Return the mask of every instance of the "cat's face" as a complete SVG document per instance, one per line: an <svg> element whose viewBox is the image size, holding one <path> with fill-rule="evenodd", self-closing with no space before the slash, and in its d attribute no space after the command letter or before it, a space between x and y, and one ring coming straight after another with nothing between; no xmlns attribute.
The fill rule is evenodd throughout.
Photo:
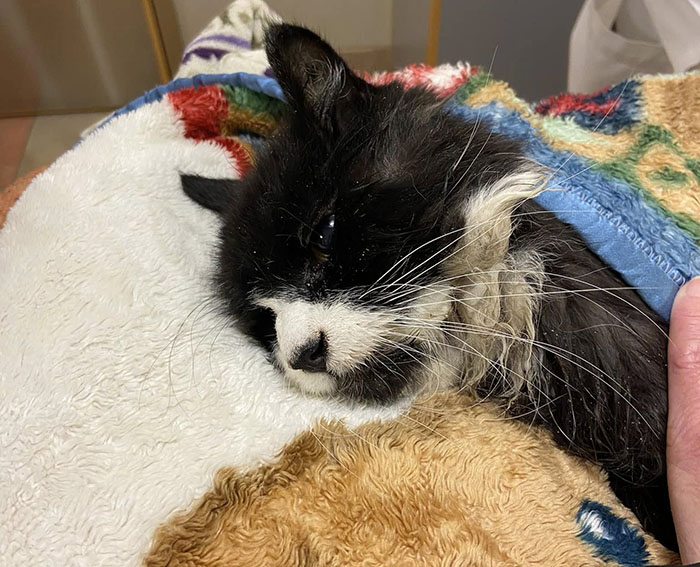
<svg viewBox="0 0 700 567"><path fill-rule="evenodd" d="M412 386L454 380L459 372L458 352L463 346L451 344L444 327L459 296L452 260L483 233L476 226L470 231L468 218L469 200L482 189L515 172L520 163L518 147L475 124L464 123L431 94L419 89L405 90L397 84L375 87L356 77L330 47L309 31L291 26L274 26L268 33L267 49L270 62L290 104L290 114L270 140L246 180L219 189L226 192L218 282L229 311L241 329L262 343L285 375L304 392L338 395L361 400L388 401Z"/></svg>

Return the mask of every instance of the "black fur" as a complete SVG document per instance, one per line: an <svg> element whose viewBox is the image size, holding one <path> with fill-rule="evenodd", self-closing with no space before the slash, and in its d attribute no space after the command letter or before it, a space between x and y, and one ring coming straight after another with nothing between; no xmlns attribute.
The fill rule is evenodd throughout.
<svg viewBox="0 0 700 567"><path fill-rule="evenodd" d="M549 347L539 349L543 367L551 379L543 381L542 403L523 397L513 412L549 428L558 442L575 454L603 465L609 473L612 487L621 499L664 544L676 547L665 476L665 437L667 410L666 377L666 325L619 276L590 251L574 231L532 202L525 202L519 213L533 213L518 222L512 238L512 247L531 247L536 240L536 246L546 251L545 270L549 274L545 290L556 292L544 297L539 313L536 339ZM500 386L492 381L481 388L493 387L492 395L497 395Z"/></svg>
<svg viewBox="0 0 700 567"><path fill-rule="evenodd" d="M317 301L343 289L353 301L410 250L414 252L396 275L410 271L433 256L446 257L445 240L426 243L462 226L461 208L474 191L519 168L523 164L519 144L490 132L485 125L466 123L449 113L433 95L421 89L404 89L397 84L375 87L358 78L329 46L308 30L291 26L271 26L267 38L267 56L291 106L289 114L259 156L254 170L242 182L183 177L185 192L202 205L224 214L217 284L227 310L243 331L271 350L275 337L273 313L255 304L254 297L280 294ZM510 248L544 250L547 275L544 298L539 309L537 340L550 346L537 348L546 377L540 400L524 394L509 408L519 418L547 426L560 444L576 454L605 466L618 495L666 545L676 545L665 486L666 356L665 325L619 277L588 250L576 233L532 202L521 205ZM340 394L356 400L385 402L396 398L421 368L420 355L408 356L404 350L388 347L380 354L384 364L372 363L338 379ZM320 261L309 248L316 225L329 214L335 215L334 248L326 260ZM496 399L507 394L499 373L494 371L481 385L482 393ZM362 304L378 310L393 305L379 288L361 297ZM436 278L438 268L432 267L415 283L427 283ZM459 158L471 138L465 156Z"/></svg>
<svg viewBox="0 0 700 567"><path fill-rule="evenodd" d="M196 176L186 175L181 175L181 179L184 192L193 200L205 207L220 214L223 214L235 206L235 198L238 193L236 189L237 180L225 180L209 179Z"/></svg>

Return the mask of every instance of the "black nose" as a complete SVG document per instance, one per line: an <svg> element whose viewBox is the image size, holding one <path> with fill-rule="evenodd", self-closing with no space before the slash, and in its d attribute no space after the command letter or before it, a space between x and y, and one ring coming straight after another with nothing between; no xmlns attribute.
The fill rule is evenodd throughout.
<svg viewBox="0 0 700 567"><path fill-rule="evenodd" d="M289 363L291 368L313 372L322 372L326 371L326 366L327 344L322 332L318 336L310 340L297 350L295 354Z"/></svg>

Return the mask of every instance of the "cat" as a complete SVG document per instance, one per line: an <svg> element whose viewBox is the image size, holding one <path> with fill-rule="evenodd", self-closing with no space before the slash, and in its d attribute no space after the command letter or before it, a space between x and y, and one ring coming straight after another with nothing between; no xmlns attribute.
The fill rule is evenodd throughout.
<svg viewBox="0 0 700 567"><path fill-rule="evenodd" d="M520 143L489 131L488 125L464 121L426 89L390 84L375 87L357 76L328 44L306 28L277 23L267 30L265 52L289 105L289 111L256 159L255 167L242 181L182 175L183 189L193 200L223 216L215 284L224 310L241 330L263 346L291 384L312 395L333 396L364 403L390 403L401 396L450 388L463 389L500 403L512 416L547 427L561 446L604 467L618 496L665 545L676 546L665 482L666 366L666 325L620 277L589 250L575 231L531 200L546 183L546 170L524 158Z"/></svg>

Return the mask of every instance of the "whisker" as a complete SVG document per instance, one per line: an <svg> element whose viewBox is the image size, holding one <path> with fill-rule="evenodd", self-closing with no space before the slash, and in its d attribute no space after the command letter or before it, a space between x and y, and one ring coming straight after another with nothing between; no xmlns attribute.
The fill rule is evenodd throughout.
<svg viewBox="0 0 700 567"><path fill-rule="evenodd" d="M471 326L464 323L460 323L458 329L472 333L489 336L498 336L510 340L524 342L537 347L563 359L599 380L621 398L627 402L630 407L653 432L651 425L645 417L637 408L633 403L635 401L631 394L623 389L622 384L610 375L586 359L568 350L561 347L533 339L528 339L500 332L496 330L477 326ZM461 341L466 347L469 343L451 335L456 339ZM624 394L631 396L629 401ZM568 383L562 379L565 384L569 384ZM590 369L583 365L588 365Z"/></svg>
<svg viewBox="0 0 700 567"><path fill-rule="evenodd" d="M628 85L629 85L630 79L627 79L624 84L614 103L608 109L600 120L596 125L591 131L593 133L597 132L600 127L607 118L610 113L613 109L617 108L617 104L621 99ZM565 165L574 157L575 153L571 153L560 166L555 170L552 173L548 179L547 183L553 179L556 174L560 172Z"/></svg>

